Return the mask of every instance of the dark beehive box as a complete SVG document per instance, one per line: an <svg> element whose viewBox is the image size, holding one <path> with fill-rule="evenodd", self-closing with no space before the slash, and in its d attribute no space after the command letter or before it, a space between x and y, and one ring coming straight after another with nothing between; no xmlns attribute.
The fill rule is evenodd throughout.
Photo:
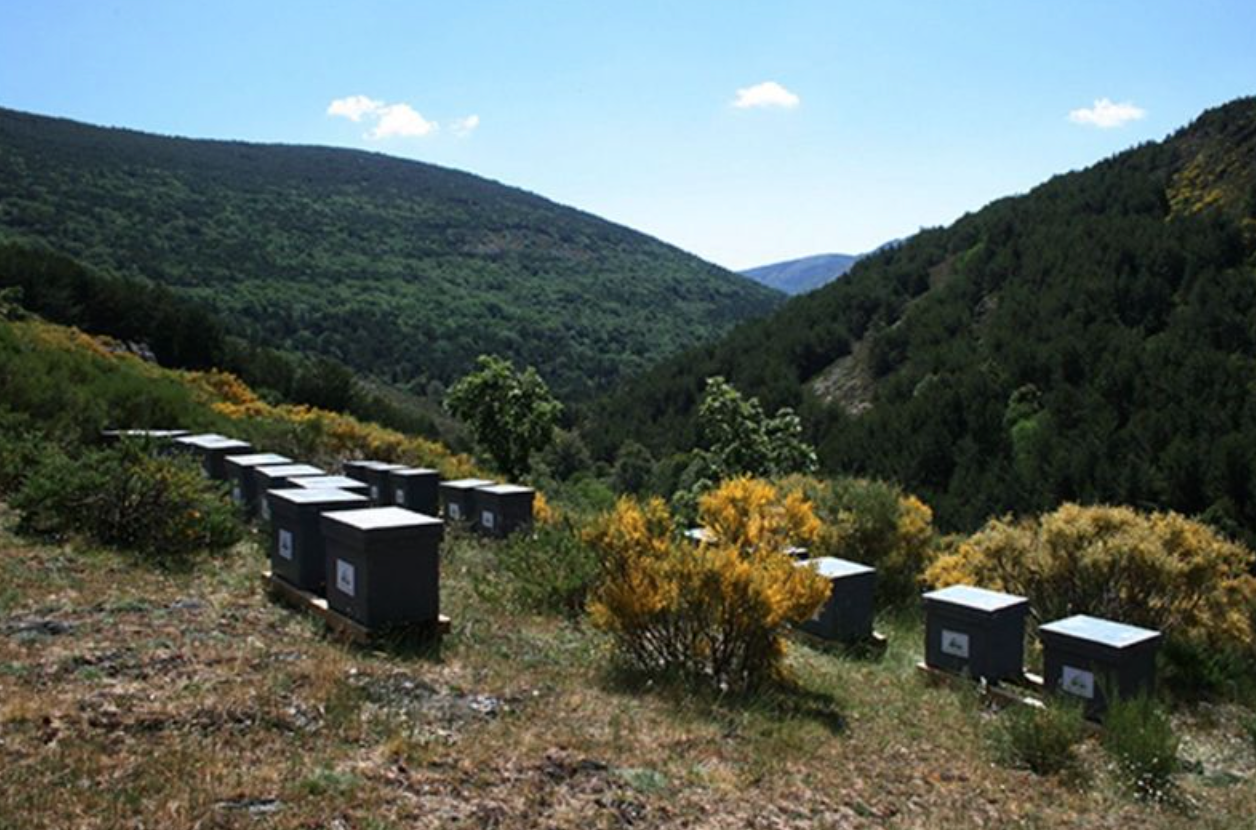
<svg viewBox="0 0 1256 830"><path fill-rule="evenodd" d="M154 446L159 450L168 449L175 439L187 436L191 434L188 430L170 429L114 429L101 431L102 440L107 444L115 444L125 441L140 442Z"/></svg>
<svg viewBox="0 0 1256 830"><path fill-rule="evenodd" d="M404 465L372 460L356 460L344 462L343 469L346 476L354 478L367 484L372 502L378 506L386 506L392 502L392 497L389 491L389 486L388 478L390 471L404 469Z"/></svg>
<svg viewBox="0 0 1256 830"><path fill-rule="evenodd" d="M203 462L204 456L204 447L213 443L231 440L225 436L215 433L199 433L180 436L172 439L172 448L176 453L195 458Z"/></svg>
<svg viewBox="0 0 1256 830"><path fill-rule="evenodd" d="M484 534L499 537L504 537L522 528L529 527L532 523L535 492L532 488L509 484L496 484L475 489L475 503L476 529Z"/></svg>
<svg viewBox="0 0 1256 830"><path fill-rule="evenodd" d="M231 487L233 501L250 514L256 509L257 499L256 482L252 473L253 468L263 466L272 466L290 463L291 459L281 455L270 453L256 453L240 455L230 455L224 458L224 468Z"/></svg>
<svg viewBox="0 0 1256 830"><path fill-rule="evenodd" d="M369 489L371 500L377 506L388 506L393 504L394 498L390 481L390 476L392 472L405 469L404 465L381 462L376 463L363 469Z"/></svg>
<svg viewBox="0 0 1256 830"><path fill-rule="evenodd" d="M355 459L342 462L342 471L345 476L367 483L365 468L374 464L381 463L376 461Z"/></svg>
<svg viewBox="0 0 1256 830"><path fill-rule="evenodd" d="M476 488L494 485L493 481L472 478L440 482L439 488L441 513L446 520L453 522L474 522L476 517Z"/></svg>
<svg viewBox="0 0 1256 830"><path fill-rule="evenodd" d="M393 502L397 506L432 516L437 516L439 512L439 495L440 475L436 470L417 468L403 468L388 472L389 486Z"/></svg>
<svg viewBox="0 0 1256 830"><path fill-rule="evenodd" d="M1045 687L1082 698L1089 716L1100 716L1106 708L1105 692L1124 698L1153 691L1155 679L1155 658L1162 636L1156 631L1083 615L1077 615L1040 626L1039 635L1043 646Z"/></svg>
<svg viewBox="0 0 1256 830"><path fill-rule="evenodd" d="M321 522L326 549L327 598L330 609L372 628L393 624L435 622L439 615L439 553L443 532L442 520L397 507L378 507L323 514Z"/></svg>
<svg viewBox="0 0 1256 830"><path fill-rule="evenodd" d="M341 490L298 487L272 490L268 495L271 513L270 559L273 573L298 588L320 594L324 593L326 580L326 558L320 518L324 513L368 507L370 502L365 496Z"/></svg>
<svg viewBox="0 0 1256 830"><path fill-rule="evenodd" d="M862 642L870 639L873 635L874 595L876 572L873 567L833 557L823 557L812 560L796 562L796 567L810 567L831 583L830 596L815 616L799 625L801 629L822 638L846 642Z"/></svg>
<svg viewBox="0 0 1256 830"><path fill-rule="evenodd" d="M326 472L317 467L303 464L282 464L251 468L255 482L258 504L262 518L266 520L270 520L270 507L267 495L270 490L297 487L295 480L304 477L323 476Z"/></svg>
<svg viewBox="0 0 1256 830"><path fill-rule="evenodd" d="M293 485L297 487L320 489L338 489L359 494L369 499L369 485L362 481L347 476L335 475L320 475L293 479Z"/></svg>
<svg viewBox="0 0 1256 830"><path fill-rule="evenodd" d="M952 586L925 594L923 598L926 617L926 664L931 667L993 682L1023 676L1024 624L1029 607L1026 598L970 586Z"/></svg>
<svg viewBox="0 0 1256 830"><path fill-rule="evenodd" d="M247 442L229 438L215 434L187 436L175 439L176 444L184 446L199 458L206 473L212 479L221 481L227 479L224 461L227 456L247 454L252 450L252 446Z"/></svg>

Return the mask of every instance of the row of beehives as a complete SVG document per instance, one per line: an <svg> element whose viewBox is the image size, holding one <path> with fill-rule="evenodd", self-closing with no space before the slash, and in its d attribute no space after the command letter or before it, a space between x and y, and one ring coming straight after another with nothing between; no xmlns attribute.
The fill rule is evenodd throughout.
<svg viewBox="0 0 1256 830"><path fill-rule="evenodd" d="M1043 658L1042 688L1080 698L1088 715L1101 715L1110 696L1126 698L1153 691L1156 653L1163 635L1159 632L1119 622L1078 614L1038 626ZM1023 682L1027 676L1024 667L1025 622L1030 610L1027 598L976 587L957 585L924 594L926 633L925 666L992 682Z"/></svg>
<svg viewBox="0 0 1256 830"><path fill-rule="evenodd" d="M923 594L926 622L925 665L930 668L992 682L1024 682L1027 677L1024 667L1025 622L1030 608L1027 598L970 586L954 586ZM1095 716L1103 712L1107 695L1126 697L1152 691L1155 675L1155 654L1161 639L1160 632L1080 614L1041 625L1038 631L1043 650L1043 688L1080 697L1088 714ZM833 557L808 559L804 548L789 548L799 567L811 567L832 584L829 598L813 618L799 626L805 631L825 639L851 643L865 642L873 638L875 568ZM710 533L700 528L688 531L686 536L698 542L710 540Z"/></svg>
<svg viewBox="0 0 1256 830"><path fill-rule="evenodd" d="M535 492L529 488L479 479L441 480L438 471L376 461L347 461L340 476L274 453L255 453L249 443L215 434L194 435L174 430L107 431L110 439L137 438L155 442L162 448L196 454L210 478L230 482L233 500L249 515L259 513L269 527L269 552L273 576L300 590L325 598L330 609L366 626L434 622L439 616L439 553L446 520L467 524L481 533L501 537L531 524Z"/></svg>

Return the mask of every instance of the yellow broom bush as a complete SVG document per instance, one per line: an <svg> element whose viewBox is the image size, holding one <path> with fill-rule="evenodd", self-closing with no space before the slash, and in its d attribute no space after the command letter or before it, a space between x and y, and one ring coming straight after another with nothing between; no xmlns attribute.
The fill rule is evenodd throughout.
<svg viewBox="0 0 1256 830"><path fill-rule="evenodd" d="M697 545L678 539L667 505L660 498L641 503L627 496L585 534L604 559L605 574L590 599L592 623L612 635L620 654L632 668L652 674L673 675L709 683L722 689L745 690L782 674L785 625L809 618L828 597L829 583L810 569L797 568L783 549L786 544L809 544L821 529L808 503L798 495L782 497L770 483L744 478L731 480L702 498L700 508L703 525L713 531L713 541Z"/></svg>
<svg viewBox="0 0 1256 830"><path fill-rule="evenodd" d="M1007 519L991 520L984 528L933 563L924 577L932 586L971 583L1027 596L1040 622L1079 612L1157 629L1171 637L1228 646L1251 646L1253 638L1252 614L1256 598L1256 581L1250 574L1254 554L1243 546L1224 539L1209 527L1175 513L1141 513L1129 507L1063 505L1051 514L1018 522Z"/></svg>

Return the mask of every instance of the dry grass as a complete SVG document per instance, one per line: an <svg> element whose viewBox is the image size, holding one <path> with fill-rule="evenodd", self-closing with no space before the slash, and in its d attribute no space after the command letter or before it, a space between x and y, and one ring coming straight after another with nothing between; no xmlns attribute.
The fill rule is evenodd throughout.
<svg viewBox="0 0 1256 830"><path fill-rule="evenodd" d="M1152 807L1120 794L1093 742L1082 748L1087 782L1063 782L996 766L988 743L992 718L973 694L928 686L915 674L920 626L910 615L881 621L892 636L890 651L880 660L835 655L798 644L790 658L799 686L746 700L726 700L649 687L609 672L603 641L578 625L518 613L473 588L492 577L493 548L455 536L446 556L444 598L456 626L440 650L354 650L329 641L310 619L267 601L256 582L261 556L251 544L187 573L161 573L118 554L31 544L0 533L0 828L70 828L749 827L1249 827L1256 812L1256 749L1242 732L1244 713L1214 706L1181 715L1187 752L1203 765L1178 778L1185 807Z"/></svg>

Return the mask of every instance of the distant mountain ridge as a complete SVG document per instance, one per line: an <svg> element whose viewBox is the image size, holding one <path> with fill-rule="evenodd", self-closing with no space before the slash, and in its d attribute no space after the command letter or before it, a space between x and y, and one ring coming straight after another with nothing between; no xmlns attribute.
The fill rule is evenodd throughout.
<svg viewBox="0 0 1256 830"><path fill-rule="evenodd" d="M43 243L103 272L146 279L208 304L239 333L254 341L307 354L327 355L381 380L422 389L435 382L445 384L471 368L477 353L493 352L536 367L562 397L582 397L778 306L784 295L643 234L513 187L434 165L347 149L171 138L0 109L0 240Z"/></svg>
<svg viewBox="0 0 1256 830"><path fill-rule="evenodd" d="M792 295L802 294L820 287L844 275L863 255L831 253L809 256L743 270L740 273L762 284Z"/></svg>

